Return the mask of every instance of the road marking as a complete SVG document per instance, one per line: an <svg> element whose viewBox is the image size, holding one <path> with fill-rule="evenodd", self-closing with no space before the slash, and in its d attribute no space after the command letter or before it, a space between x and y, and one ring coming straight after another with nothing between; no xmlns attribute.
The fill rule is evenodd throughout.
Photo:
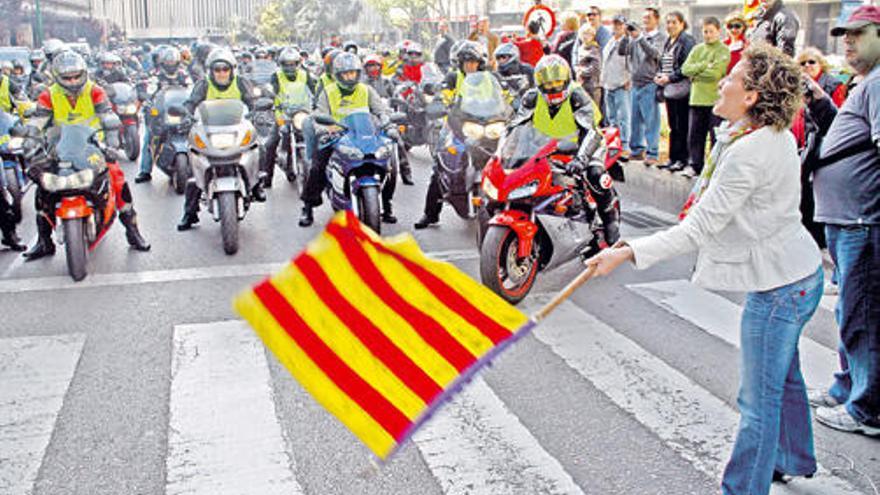
<svg viewBox="0 0 880 495"><path fill-rule="evenodd" d="M739 349L742 307L721 296L705 290L686 280L671 280L659 282L627 285L627 288L666 310L690 322ZM802 372L809 387L814 388L827 387L833 379L833 374L839 370L837 352L818 343L806 336L802 336L799 342Z"/></svg>
<svg viewBox="0 0 880 495"><path fill-rule="evenodd" d="M50 440L57 418L83 348L86 336L80 333L66 335L10 338L0 340L0 493L8 495L23 495L32 493L37 474Z"/></svg>
<svg viewBox="0 0 880 495"><path fill-rule="evenodd" d="M175 326L172 364L166 494L214 495L252 493L264 495L291 495L304 493L293 473L293 460L287 453L283 436L276 414L270 376L262 343L243 321L232 321L207 324Z"/></svg>
<svg viewBox="0 0 880 495"><path fill-rule="evenodd" d="M629 339L570 302L565 302L543 323L534 330L536 338L547 345L573 369L599 389L619 407L631 414L642 424L651 430L674 451L710 477L720 479L733 445L739 416L720 399ZM859 494L842 479L831 476L827 470L820 468L820 474L811 480L798 479L785 485L774 484L770 493L825 494ZM547 298L536 298L527 305L528 309L537 309Z"/></svg>
<svg viewBox="0 0 880 495"><path fill-rule="evenodd" d="M477 377L469 384L449 403L444 405L413 437L426 462L447 495L463 494L506 495L513 493L534 494L582 494L581 490L556 459L546 452L528 430L481 378Z"/></svg>
<svg viewBox="0 0 880 495"><path fill-rule="evenodd" d="M0 294L87 288L137 285L141 284L209 280L227 278L264 276L279 270L284 266L284 262L265 263L234 265L223 265L138 272L123 272L103 274L91 274L81 282L74 282L69 276L58 276L0 280ZM436 260L449 262L479 258L479 251L475 249L471 250L455 250L426 253Z"/></svg>
<svg viewBox="0 0 880 495"><path fill-rule="evenodd" d="M823 295L820 301L820 305L827 310L833 313L836 311L837 303L838 305L839 295Z"/></svg>

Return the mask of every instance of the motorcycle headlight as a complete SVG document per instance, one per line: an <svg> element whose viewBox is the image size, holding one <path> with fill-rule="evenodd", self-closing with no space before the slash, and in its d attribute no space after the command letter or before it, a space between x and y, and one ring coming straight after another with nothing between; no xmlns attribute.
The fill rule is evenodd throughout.
<svg viewBox="0 0 880 495"><path fill-rule="evenodd" d="M379 160L383 160L388 158L391 150L391 146L382 146L375 151L374 155L375 159Z"/></svg>
<svg viewBox="0 0 880 495"><path fill-rule="evenodd" d="M485 133L485 129L482 125L471 122L465 122L462 127L462 131L465 136L470 139L474 140L478 140L482 139Z"/></svg>
<svg viewBox="0 0 880 495"><path fill-rule="evenodd" d="M299 112L294 115L293 120L293 124L296 130L302 130L305 121L309 115L307 112Z"/></svg>
<svg viewBox="0 0 880 495"><path fill-rule="evenodd" d="M166 118L166 124L169 125L179 125L182 121L182 117L180 116L172 115L168 115Z"/></svg>
<svg viewBox="0 0 880 495"><path fill-rule="evenodd" d="M66 182L64 178L57 175L46 172L41 175L41 182L44 190L52 192L57 191L63 189Z"/></svg>
<svg viewBox="0 0 880 495"><path fill-rule="evenodd" d="M94 171L90 168L70 175L64 176L60 176L49 173L44 173L41 177L41 181L44 189L51 192L65 190L69 190L84 189L91 185L94 180Z"/></svg>
<svg viewBox="0 0 880 495"><path fill-rule="evenodd" d="M227 148L233 147L237 145L236 134L228 133L221 134L215 134L210 136L211 146L222 149Z"/></svg>
<svg viewBox="0 0 880 495"><path fill-rule="evenodd" d="M508 200L513 200L526 198L534 195L537 191L539 185L538 181L533 181L512 191L508 196Z"/></svg>
<svg viewBox="0 0 880 495"><path fill-rule="evenodd" d="M122 113L127 115L131 115L137 113L138 110L137 105L132 103L132 104L125 105L122 109Z"/></svg>
<svg viewBox="0 0 880 495"><path fill-rule="evenodd" d="M505 124L502 122L495 122L485 127L485 135L488 139L495 140L500 139L503 134L505 130Z"/></svg>
<svg viewBox="0 0 880 495"><path fill-rule="evenodd" d="M351 146L345 145L340 145L336 147L336 151L351 160L362 160L364 156L362 151L357 148Z"/></svg>
<svg viewBox="0 0 880 495"><path fill-rule="evenodd" d="M485 177L482 182L482 188L488 197L493 200L497 200L498 196L498 190L488 177Z"/></svg>

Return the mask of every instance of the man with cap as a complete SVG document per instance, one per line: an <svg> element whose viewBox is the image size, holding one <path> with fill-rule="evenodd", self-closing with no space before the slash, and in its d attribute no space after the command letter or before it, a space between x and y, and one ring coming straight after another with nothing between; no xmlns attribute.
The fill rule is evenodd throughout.
<svg viewBox="0 0 880 495"><path fill-rule="evenodd" d="M880 6L861 6L853 12L846 22L832 29L831 36L843 36L846 60L864 80L853 91L838 112L822 143L819 161L813 175L814 192L816 201L815 221L825 223L829 250L836 266L840 294L836 314L841 339L839 350L842 369L827 392L820 391L810 392L810 402L817 406L816 418L820 423L839 430L880 437Z"/></svg>

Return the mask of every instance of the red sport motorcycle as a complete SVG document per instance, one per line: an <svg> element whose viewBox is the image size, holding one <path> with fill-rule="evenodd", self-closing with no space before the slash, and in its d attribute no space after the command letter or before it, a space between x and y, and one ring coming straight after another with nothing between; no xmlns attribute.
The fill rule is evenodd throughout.
<svg viewBox="0 0 880 495"><path fill-rule="evenodd" d="M533 286L538 273L579 257L587 249L598 251L603 246L601 222L598 217L596 203L585 180L581 180L565 172L565 165L572 160L578 148L576 143L551 139L528 124L517 126L502 140L495 155L489 160L482 173L483 206L480 233L480 270L482 282L513 305L524 299ZM608 175L619 176L622 172L617 163L622 149L618 130L614 128L603 129L607 151L606 168L614 171Z"/></svg>

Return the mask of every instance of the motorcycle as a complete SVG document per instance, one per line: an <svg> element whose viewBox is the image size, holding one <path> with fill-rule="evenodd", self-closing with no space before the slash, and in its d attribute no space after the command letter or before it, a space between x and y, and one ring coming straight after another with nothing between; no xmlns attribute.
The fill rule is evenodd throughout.
<svg viewBox="0 0 880 495"><path fill-rule="evenodd" d="M150 144L153 158L157 167L167 174L176 193L183 194L187 180L192 176L191 166L189 156L189 133L193 123L184 104L190 94L189 89L182 87L169 87L161 90L155 96L148 113L152 139Z"/></svg>
<svg viewBox="0 0 880 495"><path fill-rule="evenodd" d="M435 64L425 64L422 68L422 78L420 84L410 81L400 85L391 100L392 106L395 110L406 114L406 121L398 127L407 150L415 146L427 145L431 150L436 143L441 125L439 120L446 112L439 93L444 77Z"/></svg>
<svg viewBox="0 0 880 495"><path fill-rule="evenodd" d="M259 179L259 148L256 138L256 129L246 117L247 108L240 100L214 100L202 102L196 110L196 119L189 135L191 163L195 180L203 195L201 199L215 220L220 222L222 242L225 253L230 255L237 252L239 244L239 221L243 220L252 202L252 191Z"/></svg>
<svg viewBox="0 0 880 495"><path fill-rule="evenodd" d="M85 125L68 125L49 129L46 134L43 153L48 164L38 178L42 188L46 192L48 201L54 208L56 235L65 248L68 271L74 281L80 281L87 276L88 256L106 235L116 218L116 198L124 186L124 178L121 173L117 177L107 166L108 158L106 148L97 138L97 131Z"/></svg>
<svg viewBox="0 0 880 495"><path fill-rule="evenodd" d="M22 217L21 205L25 186L27 182L24 172L25 168L25 162L22 148L23 142L23 137L14 137L10 135L12 128L18 123L18 119L12 114L0 111L0 155L3 163L0 175L0 190L6 197L8 203L12 208L13 222L17 224L21 221Z"/></svg>
<svg viewBox="0 0 880 495"><path fill-rule="evenodd" d="M484 196L484 211L488 219L480 244L480 272L482 283L513 305L524 299L533 286L538 273L579 257L585 249L600 250L601 229L595 200L585 182L565 172L565 164L571 161L579 146L573 142L552 140L529 124L516 126L500 143L497 154L491 158L483 171L481 183ZM609 146L619 145L619 134L614 128L604 133ZM619 151L606 158L606 169L616 166Z"/></svg>
<svg viewBox="0 0 880 495"><path fill-rule="evenodd" d="M334 211L352 209L359 219L377 233L381 233L381 192L386 180L396 180L394 173L397 168L397 142L377 129L372 116L368 113L355 113L348 116L341 122L336 122L332 117L319 115L315 116L315 123L327 126L336 126L341 130L319 145L323 148L332 145L333 151L326 170L328 186L326 192Z"/></svg>
<svg viewBox="0 0 880 495"><path fill-rule="evenodd" d="M119 117L123 126L119 129L120 137L120 142L128 160L133 161L137 159L140 151L140 141L139 120L140 102L137 92L133 86L127 83L121 82L110 84L111 103L114 111Z"/></svg>
<svg viewBox="0 0 880 495"><path fill-rule="evenodd" d="M438 147L434 157L438 166L440 187L444 200L450 203L460 217L466 219L474 218L477 211L481 170L492 154L505 130L507 121L512 116L512 108L506 103L500 84L489 72L477 72L467 76L462 85L459 97L450 110L444 135L445 141Z"/></svg>
<svg viewBox="0 0 880 495"><path fill-rule="evenodd" d="M281 133L283 146L278 156L280 168L284 171L288 182L295 182L298 194L302 195L306 177L305 144L302 130L305 121L310 114L313 95L306 83L288 83L286 87L277 110L277 122Z"/></svg>

